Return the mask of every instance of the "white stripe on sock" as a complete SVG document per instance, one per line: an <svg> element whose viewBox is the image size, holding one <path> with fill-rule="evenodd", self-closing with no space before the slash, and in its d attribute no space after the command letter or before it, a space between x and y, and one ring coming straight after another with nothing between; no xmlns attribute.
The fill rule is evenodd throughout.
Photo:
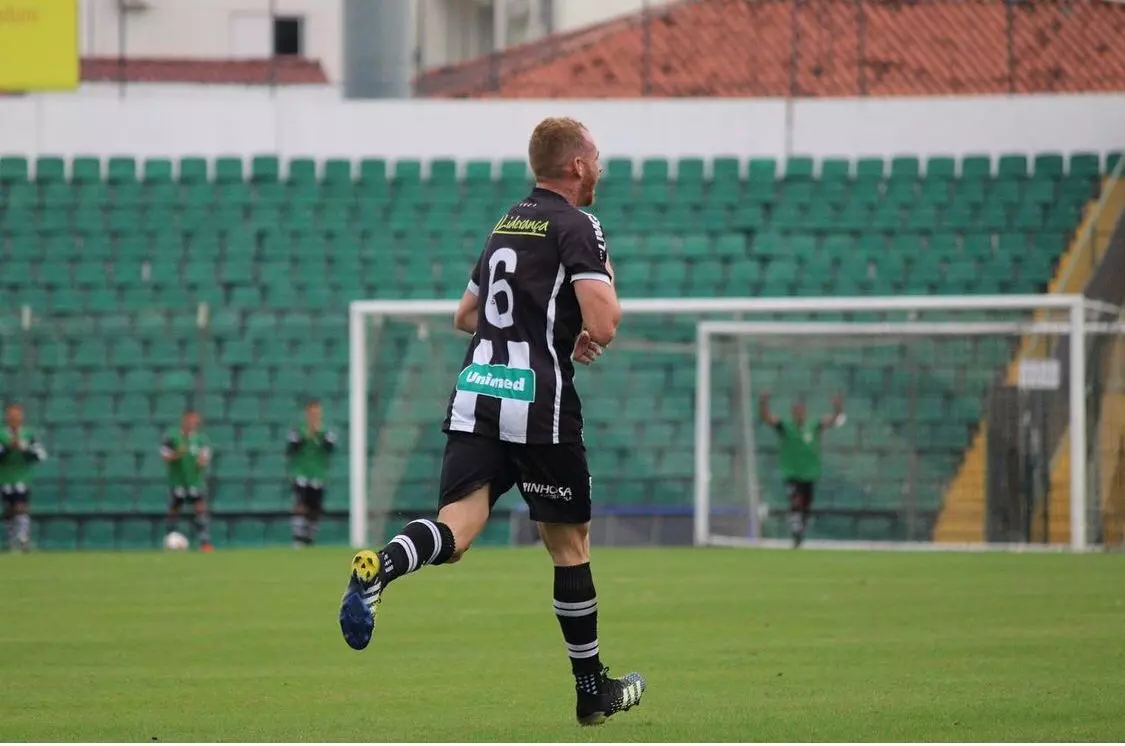
<svg viewBox="0 0 1125 746"><path fill-rule="evenodd" d="M573 644L567 643L568 650L572 652L582 652L591 649L596 649L599 643L596 638L595 640L589 643L579 644Z"/></svg>
<svg viewBox="0 0 1125 746"><path fill-rule="evenodd" d="M441 549L441 535L436 525L431 521L427 519L419 519L417 522L426 526L432 532L434 543L434 549L431 556L428 561L428 564L432 564L436 559Z"/></svg>
<svg viewBox="0 0 1125 746"><path fill-rule="evenodd" d="M574 648L579 647L587 647L585 646L575 646L567 645L569 657L576 659L585 659L595 657L599 655L598 643L596 639L590 648L579 650Z"/></svg>
<svg viewBox="0 0 1125 746"><path fill-rule="evenodd" d="M596 606L597 602L597 598L596 596L591 599L577 602L566 602L555 600L553 602L555 610L566 610L583 609L590 606Z"/></svg>
<svg viewBox="0 0 1125 746"><path fill-rule="evenodd" d="M406 573L414 572L418 567L418 556L417 551L412 542L409 538L402 535L398 535L393 538L391 543L398 543L404 550L407 557L407 564Z"/></svg>
<svg viewBox="0 0 1125 746"><path fill-rule="evenodd" d="M554 602L554 611L557 616L566 617L581 617L597 613L597 602L596 598L589 601L579 602Z"/></svg>

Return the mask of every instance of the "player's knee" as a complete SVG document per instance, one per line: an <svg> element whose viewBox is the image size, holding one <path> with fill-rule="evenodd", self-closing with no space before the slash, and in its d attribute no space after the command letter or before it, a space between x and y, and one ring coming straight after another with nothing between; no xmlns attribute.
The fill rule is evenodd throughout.
<svg viewBox="0 0 1125 746"><path fill-rule="evenodd" d="M15 513L18 515L26 515L28 512L28 503L24 502L20 502L15 505Z"/></svg>
<svg viewBox="0 0 1125 746"><path fill-rule="evenodd" d="M555 565L560 566L570 566L583 564L589 561L589 524L553 524L539 523L538 528L540 536Z"/></svg>

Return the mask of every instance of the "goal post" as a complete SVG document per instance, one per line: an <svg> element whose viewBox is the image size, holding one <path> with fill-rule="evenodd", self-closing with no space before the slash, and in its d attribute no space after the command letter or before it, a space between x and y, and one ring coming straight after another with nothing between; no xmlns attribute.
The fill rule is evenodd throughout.
<svg viewBox="0 0 1125 746"><path fill-rule="evenodd" d="M583 398L599 528L609 523L621 529L599 541L754 545L775 533L784 508L774 435L758 421L757 396L763 389L776 391L778 414L797 396L809 397L810 417L822 414L827 388L839 387L844 397L847 424L824 435L825 476L817 491L813 528L850 541L901 537L920 544L935 538L934 512L980 433L958 445L928 407L940 400L971 432L987 404L1003 426L987 434L996 443L1018 442L1017 457L990 465L992 478L1005 468L1028 470L1034 500L1021 508L1005 482L988 493L1003 493L988 530L1014 536L1008 513L1032 510L1032 542L1049 543L1059 524L1056 482L1065 472L1070 546L1086 547L1096 500L1087 501L1090 444L1085 421L1091 333L1108 333L1109 308L1070 294L1022 296L920 296L836 298L756 298L624 299L624 321L614 346L590 368L578 368L575 384ZM354 301L349 308L349 446L350 542L357 547L383 540L392 520L433 509L440 459L440 420L469 339L452 329L453 300ZM1021 357L1049 361L1063 374L1062 416L1057 413L1059 394L1031 394L1004 384ZM901 465L909 452L912 472L903 477L902 496L892 495L854 475ZM508 498L514 531L525 519L517 499ZM841 485L832 465L845 458L850 476ZM896 526L894 532L870 525L865 511ZM960 354L960 367L940 370L934 363ZM849 515L848 496L871 504ZM1046 461L1035 438L1053 440ZM885 402L873 387L886 382ZM920 383L945 385L936 393ZM906 411L897 421L885 411ZM1032 414L1043 420L1020 424Z"/></svg>

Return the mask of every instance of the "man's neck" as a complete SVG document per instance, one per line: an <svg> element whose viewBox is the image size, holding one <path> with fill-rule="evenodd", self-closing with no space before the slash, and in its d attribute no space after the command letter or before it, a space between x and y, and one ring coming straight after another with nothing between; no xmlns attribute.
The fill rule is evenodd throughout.
<svg viewBox="0 0 1125 746"><path fill-rule="evenodd" d="M548 181L537 181L536 187L542 189L547 190L559 195L564 199L572 206L577 206L577 197L579 189L578 185L571 185Z"/></svg>

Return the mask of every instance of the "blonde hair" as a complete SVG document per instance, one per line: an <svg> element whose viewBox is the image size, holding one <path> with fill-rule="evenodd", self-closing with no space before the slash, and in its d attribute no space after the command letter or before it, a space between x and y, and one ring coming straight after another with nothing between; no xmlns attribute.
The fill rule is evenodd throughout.
<svg viewBox="0 0 1125 746"><path fill-rule="evenodd" d="M564 177L567 161L586 147L586 128L580 121L567 117L550 117L543 120L535 127L530 138L528 149L530 168L537 179L557 179Z"/></svg>

